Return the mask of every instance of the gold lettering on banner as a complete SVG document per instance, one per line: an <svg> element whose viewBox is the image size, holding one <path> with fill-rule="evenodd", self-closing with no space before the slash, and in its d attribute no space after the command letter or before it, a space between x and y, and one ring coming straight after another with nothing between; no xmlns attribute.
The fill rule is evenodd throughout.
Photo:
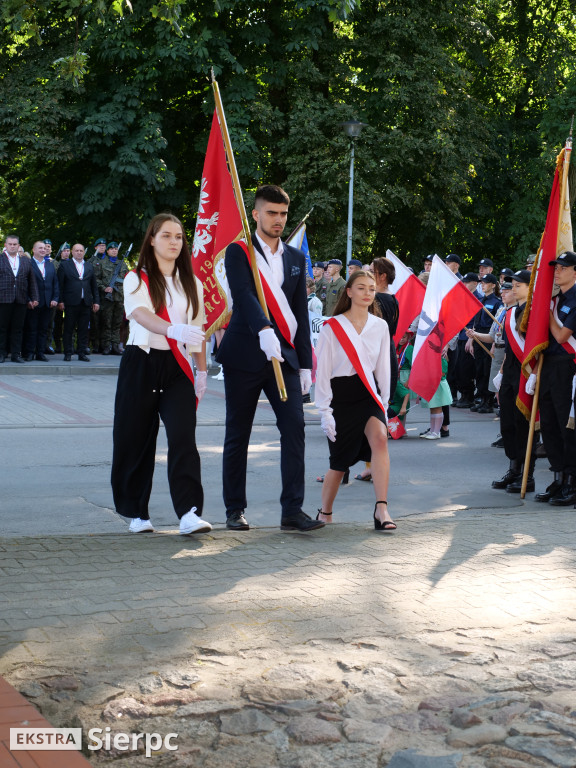
<svg viewBox="0 0 576 768"><path fill-rule="evenodd" d="M205 308L208 314L214 311L214 307L208 302L205 303Z"/></svg>
<svg viewBox="0 0 576 768"><path fill-rule="evenodd" d="M222 303L222 299L217 292L215 292L211 295L210 300L215 304L213 305L217 306Z"/></svg>

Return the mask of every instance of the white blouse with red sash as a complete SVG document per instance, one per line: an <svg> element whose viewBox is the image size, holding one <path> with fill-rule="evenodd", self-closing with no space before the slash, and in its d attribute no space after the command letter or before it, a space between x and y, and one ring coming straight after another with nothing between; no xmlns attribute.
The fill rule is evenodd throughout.
<svg viewBox="0 0 576 768"><path fill-rule="evenodd" d="M360 374L356 366L361 365L362 373L361 378L376 401L385 413L390 395L390 340L388 326L384 320L369 314L367 322L359 335L350 321L343 314L334 317L324 324L320 332L316 352L318 363L315 391L315 403L320 412L332 413L331 403L332 397L331 378ZM340 342L331 326L337 321L346 335L345 347ZM357 355L350 355L350 345ZM379 396L376 391L376 383L381 392Z"/></svg>

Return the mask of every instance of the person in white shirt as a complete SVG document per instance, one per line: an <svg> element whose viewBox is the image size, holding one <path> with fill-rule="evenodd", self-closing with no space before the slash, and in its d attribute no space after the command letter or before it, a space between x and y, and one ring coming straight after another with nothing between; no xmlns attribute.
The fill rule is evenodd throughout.
<svg viewBox="0 0 576 768"><path fill-rule="evenodd" d="M334 315L322 328L316 349L318 360L315 401L321 416L322 428L329 441L330 457L330 468L325 477L322 492L322 506L317 519L330 523L332 516L332 507L345 471L358 461L370 461L376 501L373 515L375 530L389 532L397 527L388 513L387 496L390 467L388 450L386 413L390 394L390 337L387 323L373 313L376 290L373 275L358 270L349 278L346 287L335 308Z"/></svg>
<svg viewBox="0 0 576 768"><path fill-rule="evenodd" d="M173 506L180 521L180 534L187 535L211 530L211 524L201 519L204 497L201 479L200 458L195 439L197 399L201 400L206 390L207 378L204 329L205 316L202 283L194 276L189 249L181 222L172 214L155 215L148 226L135 270L126 276L124 284L124 302L126 315L130 322L129 336L120 366L115 404L113 439L114 443L111 482L116 509L119 514L132 519L129 530L134 533L153 531L148 508L154 469L156 441L160 417L165 426L168 444L168 479ZM190 356L194 358L197 373L194 378Z"/></svg>

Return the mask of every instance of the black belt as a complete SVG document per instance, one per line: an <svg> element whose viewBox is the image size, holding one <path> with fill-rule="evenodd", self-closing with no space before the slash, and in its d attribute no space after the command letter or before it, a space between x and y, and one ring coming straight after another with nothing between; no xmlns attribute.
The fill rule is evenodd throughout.
<svg viewBox="0 0 576 768"><path fill-rule="evenodd" d="M505 344L494 344L495 348L499 349L501 348L505 348Z"/></svg>

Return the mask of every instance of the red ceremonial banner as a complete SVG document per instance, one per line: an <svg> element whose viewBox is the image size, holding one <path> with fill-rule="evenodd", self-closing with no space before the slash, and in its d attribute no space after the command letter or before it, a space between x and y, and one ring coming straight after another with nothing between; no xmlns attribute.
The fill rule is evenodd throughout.
<svg viewBox="0 0 576 768"><path fill-rule="evenodd" d="M241 236L242 224L235 198L230 173L228 169L222 134L215 110L206 155L201 184L200 199L192 251L193 270L203 284L206 315L206 336L223 327L229 319L231 311L231 297L225 272L224 259L226 247Z"/></svg>

